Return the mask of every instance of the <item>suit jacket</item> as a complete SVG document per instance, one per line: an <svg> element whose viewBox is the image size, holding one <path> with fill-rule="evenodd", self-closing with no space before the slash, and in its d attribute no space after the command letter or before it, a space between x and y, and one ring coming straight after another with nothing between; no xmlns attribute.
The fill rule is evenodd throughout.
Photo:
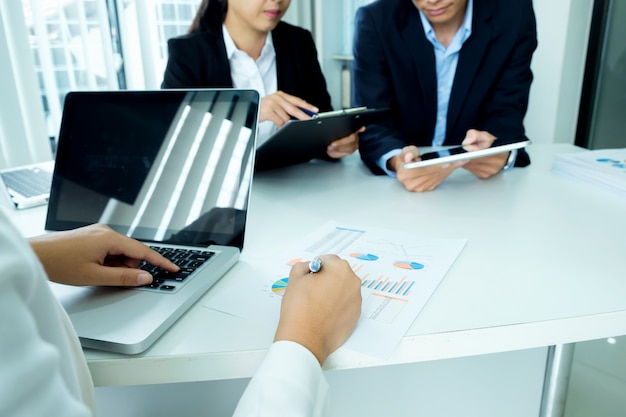
<svg viewBox="0 0 626 417"><path fill-rule="evenodd" d="M359 151L364 162L374 173L384 174L375 162L389 151L409 145L431 146L437 114L437 81L433 47L426 37L418 11L411 0L380 0L359 9L356 14L355 27L353 76L354 84L353 105L374 108L391 107L393 116L378 124L369 126L360 136ZM531 0L474 0L472 32L460 51L457 69L450 97L444 145L459 145L469 128L484 130L503 139L526 139L523 123L528 103L529 90L533 77L530 67L531 59L537 45L535 17ZM531 162L526 151L519 151L515 166L526 166Z"/></svg>
<svg viewBox="0 0 626 417"><path fill-rule="evenodd" d="M221 28L213 32L198 32L170 39L168 43L169 57L161 88L233 88L233 83ZM327 86L318 61L316 48L310 32L304 29L280 21L272 33L272 37L276 55L277 79L278 89L292 95L300 97L324 111L332 110L331 99L327 91Z"/></svg>

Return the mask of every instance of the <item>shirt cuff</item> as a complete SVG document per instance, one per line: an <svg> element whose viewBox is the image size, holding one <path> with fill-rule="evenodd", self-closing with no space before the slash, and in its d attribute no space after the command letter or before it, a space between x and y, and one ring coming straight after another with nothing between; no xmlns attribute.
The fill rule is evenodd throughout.
<svg viewBox="0 0 626 417"><path fill-rule="evenodd" d="M400 154L401 153L401 149L396 149L386 153L377 161L377 165L389 176L395 178L397 174L393 171L392 171L387 168L387 162L392 158Z"/></svg>
<svg viewBox="0 0 626 417"><path fill-rule="evenodd" d="M234 416L239 417L291 416L312 417L323 416L327 408L328 393L329 387L319 363L313 354L305 347L297 343L289 341L279 341L272 344L259 368L246 389L239 403Z"/></svg>
<svg viewBox="0 0 626 417"><path fill-rule="evenodd" d="M512 149L514 150L511 150L507 161L505 165L502 169L502 171L507 171L513 168L515 164L515 162L517 158L518 150L516 149Z"/></svg>

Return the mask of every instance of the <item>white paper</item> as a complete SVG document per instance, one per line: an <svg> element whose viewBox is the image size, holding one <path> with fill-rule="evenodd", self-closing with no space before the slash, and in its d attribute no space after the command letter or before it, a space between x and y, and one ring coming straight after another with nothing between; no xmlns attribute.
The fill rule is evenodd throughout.
<svg viewBox="0 0 626 417"><path fill-rule="evenodd" d="M626 196L626 148L624 149L603 149L555 155L553 168L555 172L601 187Z"/></svg>
<svg viewBox="0 0 626 417"><path fill-rule="evenodd" d="M300 261L308 261L317 255L332 253L346 259L362 282L362 313L355 330L344 346L349 349L384 359L391 355L412 323L423 308L467 242L467 239L441 239L421 236L411 233L342 225L329 223L307 238L293 246L292 250L267 268L246 278L247 282L232 282L228 288L222 288L220 296L211 298L204 306L272 326L277 326L282 294L287 283L291 265Z"/></svg>

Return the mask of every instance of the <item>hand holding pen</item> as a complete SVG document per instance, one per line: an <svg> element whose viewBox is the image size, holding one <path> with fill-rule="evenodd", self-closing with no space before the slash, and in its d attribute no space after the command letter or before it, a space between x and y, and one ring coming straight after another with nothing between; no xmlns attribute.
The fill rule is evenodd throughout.
<svg viewBox="0 0 626 417"><path fill-rule="evenodd" d="M314 115L318 113L319 109L311 104L300 98L288 94L281 91L275 93L261 98L260 121L272 121L277 127L281 127L288 121L293 118L300 120L310 119Z"/></svg>
<svg viewBox="0 0 626 417"><path fill-rule="evenodd" d="M300 262L294 265L290 272L288 283L282 300L280 319L274 341L287 340L298 343L310 350L322 365L329 355L345 342L354 329L361 312L361 281L353 271L348 262L335 255L326 254L315 258L309 262Z"/></svg>

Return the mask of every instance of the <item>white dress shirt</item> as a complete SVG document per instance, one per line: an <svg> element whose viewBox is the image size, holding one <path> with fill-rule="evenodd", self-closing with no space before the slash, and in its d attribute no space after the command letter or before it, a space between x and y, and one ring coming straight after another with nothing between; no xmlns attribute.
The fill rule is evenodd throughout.
<svg viewBox="0 0 626 417"><path fill-rule="evenodd" d="M328 395L329 387L317 359L309 350L294 342L284 341L274 342L270 348L263 362L250 382L239 403L233 417L320 417L325 415L328 407Z"/></svg>
<svg viewBox="0 0 626 417"><path fill-rule="evenodd" d="M273 44L271 32L267 35L266 42L259 57L256 61L246 53L237 48L225 25L222 28L226 51L230 66L232 79L234 87L238 89L253 89L258 91L261 98L274 93L278 92L277 81L276 56ZM270 121L262 121L258 126L257 147L267 140L277 129L276 125Z"/></svg>
<svg viewBox="0 0 626 417"><path fill-rule="evenodd" d="M0 209L0 297L0 416L24 417L41 416L91 416L95 414L95 406L93 384L77 337L66 314L52 293L44 270L30 247Z"/></svg>

